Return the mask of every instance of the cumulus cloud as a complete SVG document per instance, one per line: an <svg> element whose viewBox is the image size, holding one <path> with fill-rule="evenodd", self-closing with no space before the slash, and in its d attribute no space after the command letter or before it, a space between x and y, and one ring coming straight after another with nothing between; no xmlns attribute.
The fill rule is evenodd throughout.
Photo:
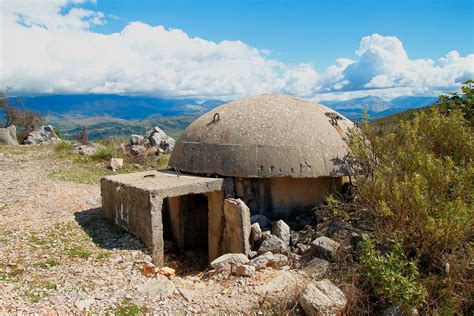
<svg viewBox="0 0 474 316"><path fill-rule="evenodd" d="M215 42L199 38L191 38L184 31L136 22L129 23L119 33L103 34L91 31L92 26L106 23L106 15L100 11L86 10L80 6L87 0L51 0L44 2L3 0L1 13L0 82L2 89L7 85L13 87L12 93L20 94L75 93L109 93L154 95L168 97L191 97L231 99L247 95L277 92L292 94L315 99L340 99L369 94L391 97L410 94L433 94L443 90L456 89L463 80L474 77L474 53L463 57L455 50L436 61L428 59L410 59L400 40L395 37L374 34L363 38L353 58L338 58L336 64L319 73L311 64L286 64L272 58L269 50L252 47L240 41L229 41Z"/></svg>

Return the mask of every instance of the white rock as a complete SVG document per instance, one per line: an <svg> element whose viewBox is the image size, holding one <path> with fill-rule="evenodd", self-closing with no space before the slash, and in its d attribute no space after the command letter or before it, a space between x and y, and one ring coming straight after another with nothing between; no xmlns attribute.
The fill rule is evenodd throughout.
<svg viewBox="0 0 474 316"><path fill-rule="evenodd" d="M311 247L311 251L318 257L330 260L334 260L335 257L338 249L340 245L339 243L327 237L323 236L315 239L312 243Z"/></svg>
<svg viewBox="0 0 474 316"><path fill-rule="evenodd" d="M272 234L274 235L280 239L284 242L286 246L290 246L290 228L283 220L279 220L273 224L272 227Z"/></svg>
<svg viewBox="0 0 474 316"><path fill-rule="evenodd" d="M116 171L122 168L123 166L123 159L121 158L111 158L109 165L112 170Z"/></svg>
<svg viewBox="0 0 474 316"><path fill-rule="evenodd" d="M309 315L337 315L346 305L347 301L343 292L337 287L330 282L327 278L307 285L299 297L299 302L304 311Z"/></svg>
<svg viewBox="0 0 474 316"><path fill-rule="evenodd" d="M273 253L284 253L288 252L288 248L286 244L280 239L277 237L273 235L268 235L270 236L266 236L264 240L260 246L258 250L259 255L269 251Z"/></svg>
<svg viewBox="0 0 474 316"><path fill-rule="evenodd" d="M265 269L267 267L276 267L276 263L274 255L272 252L267 252L255 258L254 258L248 262L248 265L254 266L257 270Z"/></svg>
<svg viewBox="0 0 474 316"><path fill-rule="evenodd" d="M176 288L173 282L166 277L158 274L156 277L148 280L144 283L139 285L136 287L137 291L143 294L147 294L153 297L158 298L165 298L170 296L175 292Z"/></svg>
<svg viewBox="0 0 474 316"><path fill-rule="evenodd" d="M245 264L250 261L249 260L246 255L245 255L241 253L229 253L221 256L217 258L213 261L210 263L210 267L217 270L226 270L231 267L235 267L238 265Z"/></svg>
<svg viewBox="0 0 474 316"><path fill-rule="evenodd" d="M95 303L95 299L93 298L88 298L88 299L77 301L75 303L76 308L77 308L81 311L85 311L90 309L91 306Z"/></svg>
<svg viewBox="0 0 474 316"><path fill-rule="evenodd" d="M16 126L12 125L6 128L0 128L0 144L11 145L19 145L18 140L17 142Z"/></svg>
<svg viewBox="0 0 474 316"><path fill-rule="evenodd" d="M251 224L251 237L252 241L259 241L262 237L262 231L259 223L258 222Z"/></svg>

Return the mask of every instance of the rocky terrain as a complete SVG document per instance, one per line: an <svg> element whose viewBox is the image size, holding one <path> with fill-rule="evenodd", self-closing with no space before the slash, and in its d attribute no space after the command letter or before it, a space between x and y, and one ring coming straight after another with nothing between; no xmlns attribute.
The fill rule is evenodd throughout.
<svg viewBox="0 0 474 316"><path fill-rule="evenodd" d="M252 263L246 262L236 271L236 266L221 258L221 264L215 263L208 268L193 269L186 266L186 262L195 262L196 253L190 251L182 256L183 261L166 260L170 268L162 270L154 267L146 250L139 241L119 228L104 221L100 215L100 190L98 184L82 184L49 177L56 172L74 168L74 162L59 158L51 145L37 146L0 146L0 263L0 312L66 313L85 311L95 312L128 313L152 311L160 312L201 313L217 312L246 313L259 310L266 311L297 309L296 299L307 283L323 277L329 263L323 259L297 271L292 263L276 255L264 263L265 253ZM304 291L310 294L319 291L317 283ZM303 304L315 305L306 297ZM324 290L328 285L323 282L319 286Z"/></svg>

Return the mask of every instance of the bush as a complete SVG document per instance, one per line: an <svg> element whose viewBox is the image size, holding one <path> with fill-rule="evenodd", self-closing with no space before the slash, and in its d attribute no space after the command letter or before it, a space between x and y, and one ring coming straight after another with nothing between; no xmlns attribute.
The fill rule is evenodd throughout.
<svg viewBox="0 0 474 316"><path fill-rule="evenodd" d="M427 294L425 287L418 283L419 275L418 269L415 261L409 261L405 256L402 248L399 242L394 243L391 250L387 253L383 254L375 248L372 240L368 238L364 240L364 249L361 260L363 268L363 272L366 279L378 295L398 307L408 311L413 307L417 307L421 305Z"/></svg>
<svg viewBox="0 0 474 316"><path fill-rule="evenodd" d="M363 220L371 223L375 229L373 236L378 243L389 246L393 240L399 240L400 248L388 258L369 249L364 264L369 265L372 277L366 276L377 293L392 304L416 304L420 299L409 298L405 292L414 289L414 284L423 284L427 289L425 309L430 312L450 306L452 312L459 312L467 308L472 292L472 276L469 272L469 264L473 263L472 250L469 245L473 238L474 216L474 136L465 107L459 106L448 111L440 104L430 109L416 114L413 120L400 123L399 128L383 133L373 127L365 120L361 127L353 130L349 142L352 153L346 159L356 186L355 190L357 201L366 211ZM401 289L393 282L393 292L381 281L383 277L395 277L389 266L398 271L403 267L414 265L416 261L418 274L407 270L396 277L407 280ZM461 100L469 101L469 96L460 96ZM411 263L406 266L400 262Z"/></svg>
<svg viewBox="0 0 474 316"><path fill-rule="evenodd" d="M102 160L110 160L111 158L115 158L119 157L119 151L113 147L107 146L100 146L92 157L93 159Z"/></svg>
<svg viewBox="0 0 474 316"><path fill-rule="evenodd" d="M74 145L70 142L66 141L59 141L61 142L57 142L55 146L55 150L59 152L64 151L68 151L72 150L73 146Z"/></svg>

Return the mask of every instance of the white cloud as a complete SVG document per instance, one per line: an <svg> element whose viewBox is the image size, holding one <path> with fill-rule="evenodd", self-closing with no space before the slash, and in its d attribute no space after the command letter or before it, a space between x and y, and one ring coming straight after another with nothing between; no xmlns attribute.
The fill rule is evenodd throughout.
<svg viewBox="0 0 474 316"><path fill-rule="evenodd" d="M13 87L12 93L21 94L65 93L112 93L157 95L168 97L194 97L232 99L247 95L275 92L288 93L316 99L338 99L370 94L388 97L395 97L401 94L431 94L459 87L459 82L474 77L474 53L464 57L454 50L436 61L428 59L410 59L400 40L395 37L373 34L362 39L354 59L338 58L336 64L319 73L311 64L290 65L272 59L270 50L254 48L240 41L224 41L217 43L199 38L191 38L181 30L149 25L141 22L131 22L118 33L105 35L91 31L92 26L106 23L106 15L99 11L85 10L81 6L86 0L50 0L46 2L3 0L1 13L0 64L0 83L2 89L7 85Z"/></svg>

